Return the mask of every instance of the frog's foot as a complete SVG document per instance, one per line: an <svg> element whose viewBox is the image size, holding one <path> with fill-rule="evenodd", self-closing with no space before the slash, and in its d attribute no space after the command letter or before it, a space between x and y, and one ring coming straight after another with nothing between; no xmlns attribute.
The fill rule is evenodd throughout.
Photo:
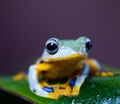
<svg viewBox="0 0 120 104"><path fill-rule="evenodd" d="M55 99L59 98L59 97L64 95L65 96L70 96L71 94L72 88L68 85L64 88L60 87L62 88L58 87L54 87L54 92L49 93L49 97L51 98L55 98Z"/></svg>
<svg viewBox="0 0 120 104"><path fill-rule="evenodd" d="M13 80L16 81L22 80L23 79L27 79L27 74L25 72L21 72L13 76Z"/></svg>
<svg viewBox="0 0 120 104"><path fill-rule="evenodd" d="M114 73L110 71L105 71L107 72L104 71L102 72L100 72L100 76L104 77L109 76L114 76L115 74Z"/></svg>

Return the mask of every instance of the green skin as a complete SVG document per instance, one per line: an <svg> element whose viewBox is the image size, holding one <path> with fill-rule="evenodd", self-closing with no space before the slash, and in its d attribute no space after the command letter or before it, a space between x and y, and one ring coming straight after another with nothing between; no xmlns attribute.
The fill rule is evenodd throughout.
<svg viewBox="0 0 120 104"><path fill-rule="evenodd" d="M74 50L74 51L79 52L81 46L83 46L83 44L87 38L88 37L81 37L76 40L59 40L60 42L60 46L69 47ZM83 54L84 54L84 53L83 52Z"/></svg>

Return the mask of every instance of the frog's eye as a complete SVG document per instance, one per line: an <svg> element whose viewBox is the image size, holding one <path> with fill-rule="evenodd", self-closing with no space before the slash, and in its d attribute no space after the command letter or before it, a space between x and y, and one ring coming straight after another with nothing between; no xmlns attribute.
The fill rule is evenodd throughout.
<svg viewBox="0 0 120 104"><path fill-rule="evenodd" d="M58 51L59 46L58 45L58 41L57 43L56 39L53 38L49 39L46 43L46 50L49 54L53 55L54 54Z"/></svg>
<svg viewBox="0 0 120 104"><path fill-rule="evenodd" d="M89 52L92 47L92 41L88 38L87 37L85 44L87 53L88 52Z"/></svg>

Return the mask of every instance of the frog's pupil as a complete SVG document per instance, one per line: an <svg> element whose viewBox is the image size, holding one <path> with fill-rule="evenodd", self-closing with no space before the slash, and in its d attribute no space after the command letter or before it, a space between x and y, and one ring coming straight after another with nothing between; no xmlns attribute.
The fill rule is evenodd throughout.
<svg viewBox="0 0 120 104"><path fill-rule="evenodd" d="M92 42L91 41L87 41L86 44L86 50L87 52L91 50L90 49L92 48Z"/></svg>
<svg viewBox="0 0 120 104"><path fill-rule="evenodd" d="M48 43L47 48L47 49L52 51L53 50L57 48L57 45L53 43Z"/></svg>
<svg viewBox="0 0 120 104"><path fill-rule="evenodd" d="M46 49L47 47L47 52L50 54L54 54L58 51L58 47L57 43L53 42L51 42L47 44Z"/></svg>

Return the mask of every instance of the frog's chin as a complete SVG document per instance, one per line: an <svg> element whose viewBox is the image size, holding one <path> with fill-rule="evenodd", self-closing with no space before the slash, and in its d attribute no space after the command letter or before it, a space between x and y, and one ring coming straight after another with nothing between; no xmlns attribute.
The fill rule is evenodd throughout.
<svg viewBox="0 0 120 104"><path fill-rule="evenodd" d="M76 60L80 61L78 60L83 60L87 58L87 56L82 54L73 54L68 56L56 58L51 57L53 58L47 58L48 61L78 61Z"/></svg>

